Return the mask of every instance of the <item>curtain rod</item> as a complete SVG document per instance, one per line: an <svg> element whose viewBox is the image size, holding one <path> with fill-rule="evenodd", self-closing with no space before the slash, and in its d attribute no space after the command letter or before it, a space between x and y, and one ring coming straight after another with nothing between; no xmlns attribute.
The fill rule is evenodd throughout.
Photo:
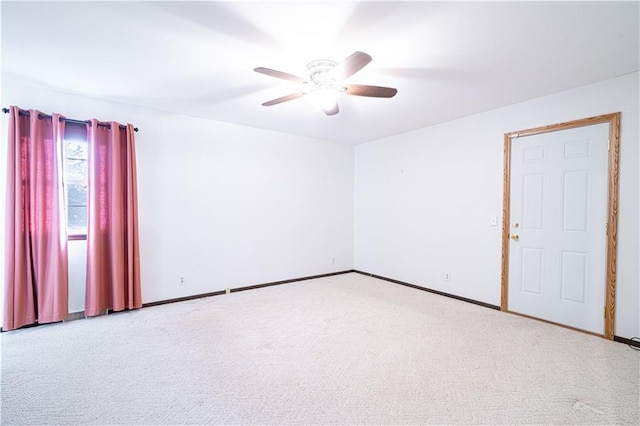
<svg viewBox="0 0 640 426"><path fill-rule="evenodd" d="M92 122L88 120L87 121L66 118L60 116L60 121L63 121L71 123L80 124L87 124ZM47 114L39 113L38 116L39 119L49 118L50 120L53 116ZM109 123L105 123L99 122L97 126L102 126L110 128L111 127ZM18 113L26 116L30 116L30 112L21 110ZM2 108L2 113L9 113L10 109L6 108ZM127 127L121 124L119 129L124 129ZM135 132L139 132L137 127L133 129Z"/></svg>

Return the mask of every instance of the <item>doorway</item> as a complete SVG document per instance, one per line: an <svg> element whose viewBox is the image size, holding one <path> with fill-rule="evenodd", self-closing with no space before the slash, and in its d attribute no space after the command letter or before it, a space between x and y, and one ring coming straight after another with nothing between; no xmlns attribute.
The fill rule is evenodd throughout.
<svg viewBox="0 0 640 426"><path fill-rule="evenodd" d="M620 112L504 134L504 163L501 310L539 319L613 339L615 309L616 260Z"/></svg>

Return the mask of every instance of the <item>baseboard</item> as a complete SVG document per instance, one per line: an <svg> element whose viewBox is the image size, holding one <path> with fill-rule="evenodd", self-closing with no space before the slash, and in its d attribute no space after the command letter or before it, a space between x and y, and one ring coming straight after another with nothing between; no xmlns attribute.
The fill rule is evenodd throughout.
<svg viewBox="0 0 640 426"><path fill-rule="evenodd" d="M231 293L236 292L255 289L284 284L295 282L308 280L322 278L339 275L355 272L355 270L347 270L343 271L324 274L292 279L277 281L266 283L248 286L229 289Z"/></svg>
<svg viewBox="0 0 640 426"><path fill-rule="evenodd" d="M225 291L214 291L216 292L211 292L193 295L175 298L152 302L142 304L142 308L157 306L173 303L181 302L203 298L208 297L217 296L225 294Z"/></svg>
<svg viewBox="0 0 640 426"><path fill-rule="evenodd" d="M640 339L639 337L635 337L630 339L622 337L616 336L614 334L614 338L613 340L617 342L627 344L627 345L640 348Z"/></svg>
<svg viewBox="0 0 640 426"><path fill-rule="evenodd" d="M229 293L231 293L255 289L284 284L307 280L315 279L355 272L354 270L343 271L323 274L283 280L264 283L247 286L232 288L229 289ZM162 305L166 304L198 299L208 297L223 295L228 293L224 290L199 294L177 298L147 303L143 304L142 307L149 307Z"/></svg>
<svg viewBox="0 0 640 426"><path fill-rule="evenodd" d="M85 317L84 311L78 311L80 312L75 312L69 313L68 317L63 321L72 321L80 319L84 319Z"/></svg>
<svg viewBox="0 0 640 426"><path fill-rule="evenodd" d="M490 304L472 299L467 298L436 290L420 286L413 284L390 278L357 270L354 270L353 272L390 282L412 288L428 292L434 294L455 299L469 303L496 310L500 310L499 306Z"/></svg>

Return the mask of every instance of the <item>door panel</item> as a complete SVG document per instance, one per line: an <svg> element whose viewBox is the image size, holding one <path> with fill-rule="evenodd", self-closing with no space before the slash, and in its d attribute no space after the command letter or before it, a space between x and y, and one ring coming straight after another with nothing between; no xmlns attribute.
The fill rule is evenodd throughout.
<svg viewBox="0 0 640 426"><path fill-rule="evenodd" d="M511 139L511 171L509 233L512 238L509 243L508 296L508 310L600 334L604 332L603 308L605 303L607 192L609 124L603 123Z"/></svg>
<svg viewBox="0 0 640 426"><path fill-rule="evenodd" d="M522 191L522 228L527 229L542 229L544 216L543 212L544 188L544 174L524 174L522 177L523 186Z"/></svg>
<svg viewBox="0 0 640 426"><path fill-rule="evenodd" d="M591 180L590 171L573 171L569 172L565 172L563 182L563 198L562 202L563 218L563 232L574 231L584 232L588 231L589 198L590 192L589 184Z"/></svg>
<svg viewBox="0 0 640 426"><path fill-rule="evenodd" d="M581 253L564 251L562 254L561 279L561 284L562 300L565 301L585 304L586 285L587 283L586 274L588 263L588 253Z"/></svg>

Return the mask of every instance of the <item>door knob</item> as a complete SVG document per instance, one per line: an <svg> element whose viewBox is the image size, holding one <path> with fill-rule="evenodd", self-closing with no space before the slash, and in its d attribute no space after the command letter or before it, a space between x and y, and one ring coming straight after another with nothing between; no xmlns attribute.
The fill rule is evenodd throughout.
<svg viewBox="0 0 640 426"><path fill-rule="evenodd" d="M511 239L514 241L519 241L519 235L513 235L512 234Z"/></svg>

